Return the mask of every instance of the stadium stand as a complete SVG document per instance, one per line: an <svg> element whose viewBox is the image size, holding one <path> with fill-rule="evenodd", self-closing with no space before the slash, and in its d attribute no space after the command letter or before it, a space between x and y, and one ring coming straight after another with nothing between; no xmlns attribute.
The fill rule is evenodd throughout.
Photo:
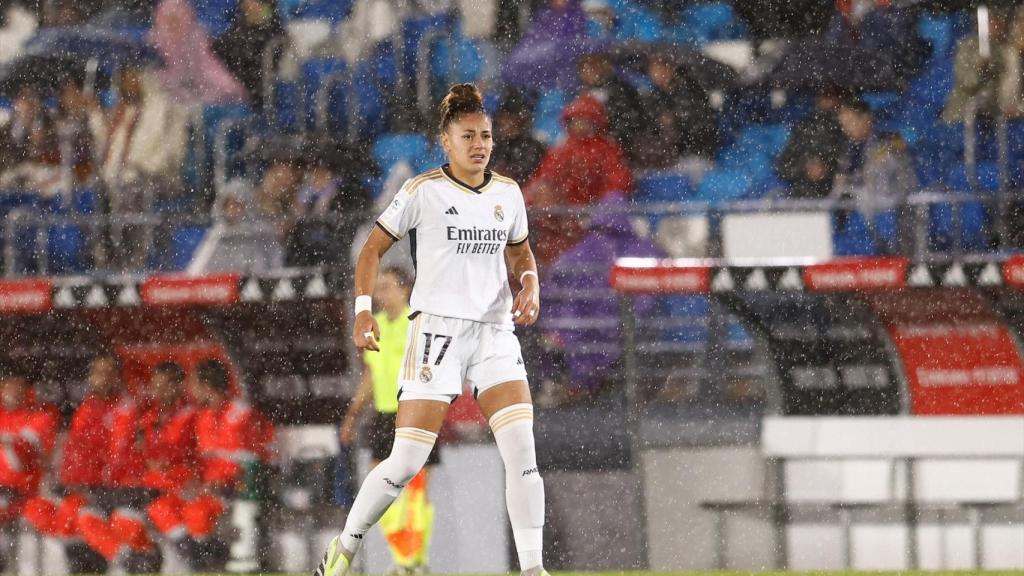
<svg viewBox="0 0 1024 576"><path fill-rule="evenodd" d="M246 395L285 431L281 445L316 444L273 461L269 492L238 506L249 548L237 561L270 566L302 545L256 559L252 550L275 522L292 530L310 503L283 493L307 473L335 456L328 442L357 370L347 345L348 244L359 243L355 230L373 219L369 203L393 193L403 174L414 175L443 162L431 120L438 97L454 82L475 81L485 90L488 110L499 110L504 94L525 94L533 137L551 151L574 145L563 114L584 96L601 107L633 173L632 190L604 190L573 206L550 202L542 183L520 182L532 211L535 245L559 247L545 255L549 281L571 279L549 302L565 316L523 338L538 403L553 416L541 425L552 446L539 456L568 486L582 469L628 470L654 448L753 445L773 431L759 428L764 414L906 415L894 378L874 393L803 391L798 377L823 378L821 369L880 345L878 305L777 293L749 299L732 288L763 290L752 270L705 278L707 289L650 295L628 302L603 284L616 258L635 256L718 258L731 253L728 216L809 214L828 228L797 231L815 239L814 256L900 258L921 263L995 261L1024 246L1024 221L1016 192L1024 182L1024 123L1019 109L988 111L983 94L958 101L966 85L964 55L977 46L978 12L931 3L864 2L863 24L843 0L772 28L744 2L616 0L518 3L493 0L496 13L517 13L516 38L477 32L510 27L467 22L463 2L376 2L365 0L187 0L208 52L231 76L216 101L186 98L160 72L163 59L152 32L155 11L178 2L40 2L38 10L15 0L0 5L0 243L0 334L15 345L0 354L55 390L52 400L67 418L78 406L86 361L101 350L117 350L133 387L158 360L177 360L191 371L199 348L228 363ZM823 91L840 93L845 104L870 111L873 131L867 143L840 135L821 193L808 198L780 167L804 120L818 113L813 97ZM707 106L717 138L697 164L672 151L658 168L637 165L647 126L657 125L666 148L685 140L665 117L648 62L664 57ZM702 566L665 562L654 543L652 555L635 566L616 565L603 548L588 565L579 550L562 554L562 568L690 567L731 566L740 552L718 549ZM1006 27L991 48L1021 66L1022 11L992 11ZM905 197L881 203L862 186L868 180L889 191L901 183L893 165L906 158L917 182ZM322 212L306 213L314 166L332 164L333 191ZM584 54L610 63L611 78L582 85L576 63ZM613 211L626 244L614 244L600 224L606 194L625 198ZM458 440L484 434L473 411L445 434ZM1024 101L1002 64L992 71L994 88ZM597 246L601 262L575 266L557 257ZM846 31L864 25L866 44L849 48ZM902 63L886 69L882 85L870 78L888 55ZM256 27L261 39L239 54L237 40ZM323 486L304 487L316 503L333 505ZM797 331L847 335L810 344ZM568 181L587 170L562 167L550 180ZM775 287L787 272L769 269L762 280ZM182 558L154 531L172 566ZM146 152L163 148L172 160L161 166ZM833 186L833 172L853 177L852 187ZM642 321L643 329L624 335L623 320ZM581 359L601 358L597 369L580 370ZM984 271L978 266L965 282L975 288ZM906 51L886 45L896 29ZM304 549L288 568L306 570ZM302 543L316 538L311 527L301 525ZM344 149L333 157L318 144L326 142ZM47 539L70 536L49 524ZM857 566L848 536L844 559ZM822 58L800 63L798 56L817 51ZM351 25L371 25L353 41ZM943 283L939 271L926 271L934 286ZM999 277L1009 283L1013 267L1002 267ZM57 490L60 483L47 477L43 490ZM593 429L601 444L579 433ZM1000 299L1000 315L1015 313ZM531 43L549 32L551 43Z"/></svg>

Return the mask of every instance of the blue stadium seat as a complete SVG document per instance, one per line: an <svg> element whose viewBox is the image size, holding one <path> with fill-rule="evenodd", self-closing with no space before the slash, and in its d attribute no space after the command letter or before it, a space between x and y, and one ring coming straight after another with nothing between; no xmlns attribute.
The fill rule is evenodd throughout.
<svg viewBox="0 0 1024 576"><path fill-rule="evenodd" d="M352 9L353 0L278 0L278 10L284 20L301 19L310 19L327 21L333 26L347 19Z"/></svg>
<svg viewBox="0 0 1024 576"><path fill-rule="evenodd" d="M49 274L73 274L85 272L88 268L87 247L86 235L78 225L62 224L49 226L47 232L47 242L48 258L47 269Z"/></svg>
<svg viewBox="0 0 1024 576"><path fill-rule="evenodd" d="M635 179L633 200L640 203L655 202L671 202L688 200L693 194L694 190L688 177L676 172L666 171L664 172L653 172L639 176Z"/></svg>
<svg viewBox="0 0 1024 576"><path fill-rule="evenodd" d="M706 174L698 188L696 198L703 201L714 202L721 202L741 199L747 196L753 189L754 180L751 175L736 169L722 168L716 168Z"/></svg>
<svg viewBox="0 0 1024 576"><path fill-rule="evenodd" d="M997 162L987 161L978 163L976 167L976 174L979 190L983 192L993 192L999 189L999 170ZM967 178L966 168L962 161L949 166L949 175L946 180L947 185L954 190L960 192L970 192L972 191Z"/></svg>
<svg viewBox="0 0 1024 576"><path fill-rule="evenodd" d="M219 104L215 105L208 105L203 108L202 117L203 142L205 148L203 162L204 166L211 166L213 162L213 152L216 135L222 123L228 120L247 118L251 112L248 105L240 104Z"/></svg>
<svg viewBox="0 0 1024 576"><path fill-rule="evenodd" d="M299 121L300 115L299 111L302 106L302 97L301 88L298 82L283 80L275 80L274 85L273 100L269 103L273 108L275 122L268 127L274 131L296 131L300 129Z"/></svg>
<svg viewBox="0 0 1024 576"><path fill-rule="evenodd" d="M616 21L614 35L616 41L634 41L653 42L663 40L666 36L666 32L657 15L647 8L640 6L628 0L617 0L609 3L616 15Z"/></svg>
<svg viewBox="0 0 1024 576"><path fill-rule="evenodd" d="M661 338L675 342L691 344L702 344L706 342L708 337L706 319L710 312L710 303L708 297L701 295L674 295L662 297L661 302L663 314L671 324L662 331Z"/></svg>
<svg viewBox="0 0 1024 576"><path fill-rule="evenodd" d="M311 128L316 126L317 114L318 96L325 82L332 78L336 78L347 71L347 66L344 60L337 58L312 58L302 63L302 77L303 93L306 116L306 125ZM335 97L347 94L348 90L342 85L340 89L330 90L327 103L329 112L334 102Z"/></svg>
<svg viewBox="0 0 1024 576"><path fill-rule="evenodd" d="M561 90L550 90L541 95L536 105L534 117L534 133L542 140L550 145L559 141L563 133L563 127L561 123L561 114L568 102L568 94Z"/></svg>
<svg viewBox="0 0 1024 576"><path fill-rule="evenodd" d="M833 214L833 251L836 256L879 255L895 253L899 249L896 243L897 233L897 219L894 211L887 211L876 214L870 223L860 212L854 211Z"/></svg>
<svg viewBox="0 0 1024 576"><path fill-rule="evenodd" d="M408 162L415 168L430 152L430 144L426 137L418 133L394 133L381 135L373 145L372 155L382 173L386 174L393 165L403 160Z"/></svg>
<svg viewBox="0 0 1024 576"><path fill-rule="evenodd" d="M960 222L960 245L962 250L974 252L983 251L990 249L992 233L992 220L988 210L981 203L969 202L961 205L959 218ZM952 204L936 204L929 207L929 220L928 237L929 249L938 252L947 252L953 250L955 243L956 215Z"/></svg>
<svg viewBox="0 0 1024 576"><path fill-rule="evenodd" d="M198 19L212 36L218 36L222 34L229 28L232 21L238 4L238 0L193 0L194 5Z"/></svg>
<svg viewBox="0 0 1024 576"><path fill-rule="evenodd" d="M178 227L173 231L171 253L169 257L170 270L181 270L185 269L191 260L195 251L202 242L206 232L206 227L195 225L187 225Z"/></svg>
<svg viewBox="0 0 1024 576"><path fill-rule="evenodd" d="M740 39L747 35L746 27L736 16L730 3L722 2L708 2L695 4L685 9L678 25L674 27L673 40L678 43L691 44L702 44L714 41Z"/></svg>

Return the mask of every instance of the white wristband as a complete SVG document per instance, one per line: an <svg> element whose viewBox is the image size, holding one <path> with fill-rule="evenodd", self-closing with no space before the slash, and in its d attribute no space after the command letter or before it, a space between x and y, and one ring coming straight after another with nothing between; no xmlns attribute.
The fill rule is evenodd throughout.
<svg viewBox="0 0 1024 576"><path fill-rule="evenodd" d="M370 312L372 311L372 299L370 295L360 295L355 298L354 315L358 316L360 313L365 311Z"/></svg>
<svg viewBox="0 0 1024 576"><path fill-rule="evenodd" d="M527 270L522 273L519 278L520 284L521 284L525 283L523 281L526 276L531 275L539 279L536 271L531 270Z"/></svg>

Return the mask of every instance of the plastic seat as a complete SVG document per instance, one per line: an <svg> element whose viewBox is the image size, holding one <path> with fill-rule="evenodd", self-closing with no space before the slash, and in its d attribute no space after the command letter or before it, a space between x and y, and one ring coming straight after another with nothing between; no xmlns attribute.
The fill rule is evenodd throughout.
<svg viewBox="0 0 1024 576"><path fill-rule="evenodd" d="M670 202L687 200L693 195L694 190L688 177L682 174L674 172L647 173L635 179L633 200L640 203L651 202Z"/></svg>
<svg viewBox="0 0 1024 576"><path fill-rule="evenodd" d="M894 211L887 211L876 214L870 223L860 212L854 211L834 213L833 218L833 252L837 256L880 255L896 252L898 247L897 241L897 219Z"/></svg>
<svg viewBox="0 0 1024 576"><path fill-rule="evenodd" d="M742 199L752 191L753 185L753 177L749 174L735 169L723 168L718 168L707 173L697 190L697 198L704 201L713 202L721 202Z"/></svg>
<svg viewBox="0 0 1024 576"><path fill-rule="evenodd" d="M272 131L295 131L299 129L299 119L302 99L300 83L294 81L276 80L274 84L273 100L270 104L273 108L274 122L268 126Z"/></svg>
<svg viewBox="0 0 1024 576"><path fill-rule="evenodd" d="M239 2L236 0L193 0L196 13L198 19L212 36L219 36L225 32L230 26L235 14Z"/></svg>
<svg viewBox="0 0 1024 576"><path fill-rule="evenodd" d="M690 6L683 13L680 23L675 28L676 32L674 39L681 43L701 44L716 41L742 39L746 34L746 28L736 16L731 5L725 2L711 2Z"/></svg>
<svg viewBox="0 0 1024 576"><path fill-rule="evenodd" d="M992 234L992 220L988 209L979 202L968 202L960 205L959 217L960 231L960 250L967 252L981 252L990 249ZM929 207L928 243L931 250L939 252L949 252L955 248L957 214L952 204L940 203Z"/></svg>
<svg viewBox="0 0 1024 576"><path fill-rule="evenodd" d="M998 165L994 162L981 162L976 167L976 174L979 191L986 192L993 192L999 189L999 170ZM961 161L949 167L949 175L946 181L947 185L954 190L960 192L971 192L972 190L967 177L966 167Z"/></svg>
<svg viewBox="0 0 1024 576"><path fill-rule="evenodd" d="M201 243L206 233L207 228L203 226L193 225L184 225L176 228L172 236L171 251L168 264L172 270L182 270L186 268L191 260L194 253Z"/></svg>
<svg viewBox="0 0 1024 576"><path fill-rule="evenodd" d="M343 60L336 58L312 58L302 64L302 77L303 93L306 115L306 122L308 127L315 127L317 119L318 96L325 82L336 78L347 71L347 65ZM344 86L340 86L341 89L330 90L328 100L328 111L333 103L335 96L347 94Z"/></svg>
<svg viewBox="0 0 1024 576"><path fill-rule="evenodd" d="M347 19L352 9L353 0L278 0L278 11L285 20L300 19L312 19L328 21L333 26Z"/></svg>
<svg viewBox="0 0 1024 576"><path fill-rule="evenodd" d="M562 90L551 90L540 96L536 106L534 118L534 131L538 138L550 145L559 141L563 132L561 121L562 112L568 102L568 95Z"/></svg>
<svg viewBox="0 0 1024 576"><path fill-rule="evenodd" d="M418 165L424 157L428 156L430 146L426 137L417 133L402 134L395 133L381 135L373 145L372 156L383 173L387 173L394 164L404 160L414 167Z"/></svg>
<svg viewBox="0 0 1024 576"><path fill-rule="evenodd" d="M88 267L87 263L86 236L82 229L78 225L63 224L49 226L47 232L47 247L48 253L47 274L69 274L85 272Z"/></svg>
<svg viewBox="0 0 1024 576"><path fill-rule="evenodd" d="M707 324L704 320L710 312L710 306L709 299L702 295L673 295L662 297L661 304L664 316L671 321L670 325L665 327L660 334L660 338L673 342L691 344L702 344L707 342L708 334Z"/></svg>

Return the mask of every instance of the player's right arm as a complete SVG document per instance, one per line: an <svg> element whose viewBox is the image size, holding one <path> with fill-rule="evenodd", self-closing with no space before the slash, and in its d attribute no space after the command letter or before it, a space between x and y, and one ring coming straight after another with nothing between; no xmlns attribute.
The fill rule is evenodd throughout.
<svg viewBox="0 0 1024 576"><path fill-rule="evenodd" d="M379 227L374 227L363 246L357 260L354 283L356 296L372 295L374 291L381 259L396 241ZM364 310L357 314L353 323L353 339L356 347L360 349L379 351L377 341L380 337L380 329L370 310Z"/></svg>
<svg viewBox="0 0 1024 576"><path fill-rule="evenodd" d="M414 193L416 185L422 179L411 179L404 184L387 208L377 220L362 249L357 260L354 285L356 297L356 316L353 323L353 339L356 346L363 350L380 351L376 341L380 339L380 330L367 304L375 288L381 258L394 244L418 224L420 214L419 203ZM361 308L361 299L365 299Z"/></svg>

